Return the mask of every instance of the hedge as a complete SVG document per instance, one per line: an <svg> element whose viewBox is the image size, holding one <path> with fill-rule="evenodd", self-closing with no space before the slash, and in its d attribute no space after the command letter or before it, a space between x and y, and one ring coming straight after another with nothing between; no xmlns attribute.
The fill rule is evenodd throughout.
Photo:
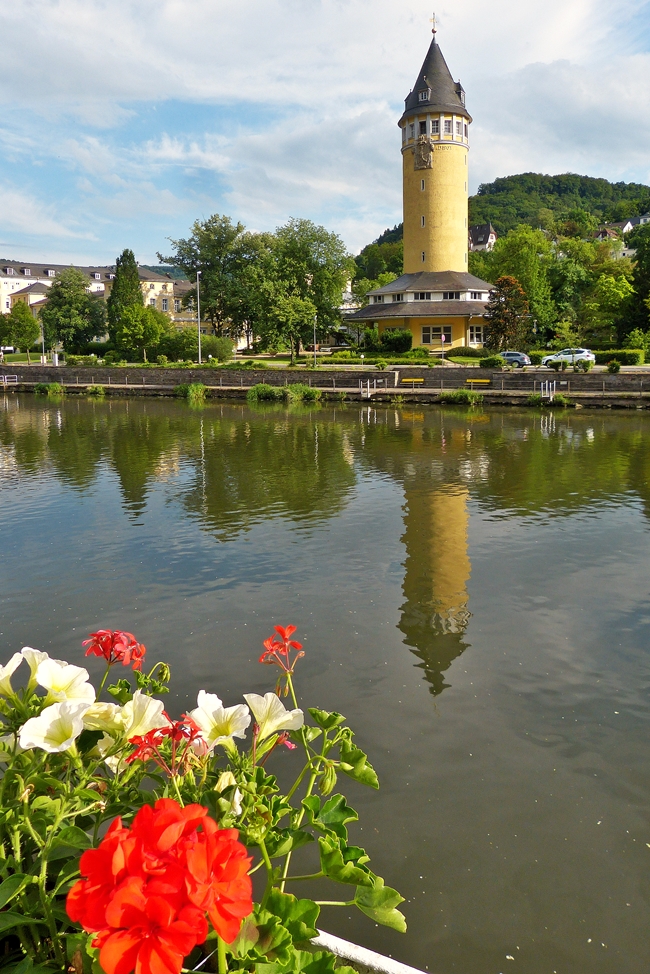
<svg viewBox="0 0 650 974"><path fill-rule="evenodd" d="M614 360L618 361L621 365L640 365L644 364L645 358L644 350L628 349L613 349L606 351L595 351L596 364L607 364Z"/></svg>
<svg viewBox="0 0 650 974"><path fill-rule="evenodd" d="M481 368L501 368L504 364L504 360L498 355L494 355L486 357L480 360L479 364Z"/></svg>

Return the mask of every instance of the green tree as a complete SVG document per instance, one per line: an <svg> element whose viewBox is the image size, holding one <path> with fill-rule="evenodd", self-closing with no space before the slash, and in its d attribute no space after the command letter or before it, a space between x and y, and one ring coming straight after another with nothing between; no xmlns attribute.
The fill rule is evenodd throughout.
<svg viewBox="0 0 650 974"><path fill-rule="evenodd" d="M615 339L617 331L623 332L630 305L635 296L634 288L624 274L618 275L603 273L598 278L584 302L579 320L581 334L584 340L602 344L612 343Z"/></svg>
<svg viewBox="0 0 650 974"><path fill-rule="evenodd" d="M623 331L627 332L636 327L646 330L650 324L647 301L650 296L650 224L643 224L635 227L626 237L627 246L635 250L633 270L633 284L635 293L630 302L629 310L623 325Z"/></svg>
<svg viewBox="0 0 650 974"><path fill-rule="evenodd" d="M115 277L106 303L108 320L108 328L111 339L115 341L118 324L125 309L144 305L144 301L138 268L133 251L126 248L116 260Z"/></svg>
<svg viewBox="0 0 650 974"><path fill-rule="evenodd" d="M106 332L106 310L104 302L100 297L93 296L87 291L85 278L82 272L73 267L69 267L58 273L48 292L48 302L40 312L47 348L61 342L66 351L72 351L95 338L100 337Z"/></svg>
<svg viewBox="0 0 650 974"><path fill-rule="evenodd" d="M529 307L525 292L518 281L513 276L502 276L496 282L487 305L485 314L486 330L484 345L489 351L499 352L528 343L530 328Z"/></svg>
<svg viewBox="0 0 650 974"><path fill-rule="evenodd" d="M26 352L30 364L30 350L40 336L40 327L27 303L18 300L13 306L10 312L6 317L6 326L9 339L9 343Z"/></svg>
<svg viewBox="0 0 650 974"><path fill-rule="evenodd" d="M525 225L521 225L497 241L491 255L491 262L498 277L514 277L524 291L530 308L531 315L541 328L546 330L550 329L557 317L552 298L548 270L552 257L551 243L543 232Z"/></svg>
<svg viewBox="0 0 650 974"><path fill-rule="evenodd" d="M162 335L168 330L168 320L166 315L152 307L140 305L134 305L123 308L115 327L115 340L117 347L127 352L142 352L144 362L148 361L146 349L158 345Z"/></svg>
<svg viewBox="0 0 650 974"><path fill-rule="evenodd" d="M169 239L175 252L171 257L156 256L164 263L182 269L191 281L195 281L200 270L200 299L202 319L209 320L219 336L238 330L233 325L233 317L240 317L242 294L240 286L242 271L251 259L252 242L242 223L233 223L230 217L215 214L205 220L194 221L190 237L177 240ZM196 286L187 293L186 304L196 304Z"/></svg>

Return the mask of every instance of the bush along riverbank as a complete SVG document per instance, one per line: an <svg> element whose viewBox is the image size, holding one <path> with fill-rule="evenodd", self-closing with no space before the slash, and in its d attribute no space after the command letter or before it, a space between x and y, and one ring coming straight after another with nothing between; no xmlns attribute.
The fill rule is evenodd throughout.
<svg viewBox="0 0 650 974"><path fill-rule="evenodd" d="M243 702L225 706L216 694L199 690L196 708L174 719L165 712L162 695L169 691L170 670L163 662L145 670L146 650L129 632L98 630L85 640L86 654L104 659L107 668L97 689L90 683L87 669L28 647L0 665L1 762L0 879L2 969L9 974L44 974L72 970L78 974L173 974L195 971L333 974L337 958L331 952L310 947L322 908L355 907L373 921L403 932L407 926L398 906L404 899L371 870L365 850L350 843L349 830L359 818L337 787L345 777L378 789L377 776L342 715L299 706L294 680L296 664L305 654L292 626L280 627L264 642L260 662L279 668L275 689L263 695L245 693ZM296 779L282 791L272 769L282 770L287 748L302 755ZM326 899L300 898L301 881L327 880ZM257 873L259 895L254 897L251 877ZM339 974L354 974L350 967L338 967ZM298 869L293 857L302 847ZM340 892L332 898L332 880Z"/></svg>

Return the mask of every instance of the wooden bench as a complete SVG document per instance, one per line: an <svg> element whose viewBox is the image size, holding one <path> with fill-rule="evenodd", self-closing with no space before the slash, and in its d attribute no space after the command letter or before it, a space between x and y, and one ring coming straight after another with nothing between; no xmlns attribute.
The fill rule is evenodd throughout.
<svg viewBox="0 0 650 974"><path fill-rule="evenodd" d="M467 378L465 382L471 385L474 384L487 385L491 384L492 379L486 378Z"/></svg>
<svg viewBox="0 0 650 974"><path fill-rule="evenodd" d="M424 384L424 378L418 377L402 377L400 380L401 383L411 383L413 387L417 384Z"/></svg>

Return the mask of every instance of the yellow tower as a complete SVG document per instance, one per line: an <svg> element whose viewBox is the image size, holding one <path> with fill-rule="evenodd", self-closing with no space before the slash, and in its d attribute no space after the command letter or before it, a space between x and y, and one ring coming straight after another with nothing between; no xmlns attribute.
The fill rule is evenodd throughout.
<svg viewBox="0 0 650 974"><path fill-rule="evenodd" d="M436 40L434 27L434 36L414 88L405 100L405 110L399 122L402 133L404 249L404 273L453 271L466 273L468 269L468 161L470 116L465 107L465 93L460 82L454 82Z"/></svg>

